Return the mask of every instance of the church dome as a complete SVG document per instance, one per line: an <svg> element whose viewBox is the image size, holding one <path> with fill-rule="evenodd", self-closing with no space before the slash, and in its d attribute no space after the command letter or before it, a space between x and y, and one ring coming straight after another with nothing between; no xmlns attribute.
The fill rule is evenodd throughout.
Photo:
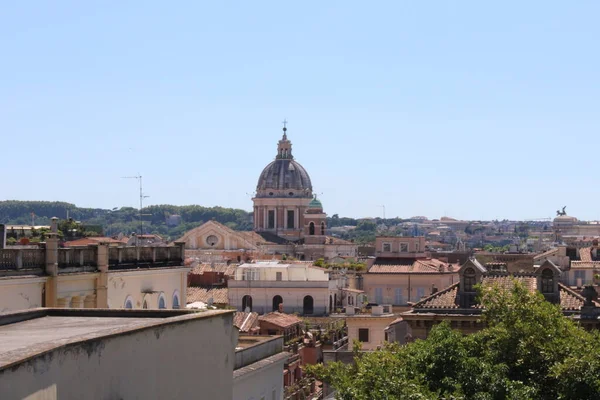
<svg viewBox="0 0 600 400"><path fill-rule="evenodd" d="M258 180L257 187L257 196L277 196L312 197L312 185L310 177L304 167L293 158L291 142L287 138L286 129L284 126L284 133L282 138L278 144L278 152L275 160L268 164L263 170Z"/></svg>
<svg viewBox="0 0 600 400"><path fill-rule="evenodd" d="M308 207L310 209L322 209L323 207L321 202L315 197L309 204Z"/></svg>

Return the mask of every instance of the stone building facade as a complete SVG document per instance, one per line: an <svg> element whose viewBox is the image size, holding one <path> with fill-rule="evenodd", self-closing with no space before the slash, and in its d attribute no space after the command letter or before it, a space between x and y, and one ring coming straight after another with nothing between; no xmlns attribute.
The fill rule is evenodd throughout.
<svg viewBox="0 0 600 400"><path fill-rule="evenodd" d="M10 248L0 249L0 312L11 311L39 307L77 308L109 308L154 309L179 308L186 305L187 274L191 269L184 266L184 249L183 244L136 247L109 245L102 242L79 247L59 248L56 227L57 220L53 218L51 230L43 248L28 249Z"/></svg>

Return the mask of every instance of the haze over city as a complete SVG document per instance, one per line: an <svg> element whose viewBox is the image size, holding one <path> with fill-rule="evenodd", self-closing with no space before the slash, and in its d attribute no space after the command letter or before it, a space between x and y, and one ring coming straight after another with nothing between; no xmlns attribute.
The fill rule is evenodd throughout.
<svg viewBox="0 0 600 400"><path fill-rule="evenodd" d="M0 200L63 200L84 207L138 207L138 185L121 177L142 174L149 204L194 204L252 209L251 199L261 170L275 155L284 117L296 159L309 171L313 185L329 214L354 217L381 216L385 204L387 217L424 215L434 219L446 215L461 219L531 219L551 216L566 204L568 213L584 220L600 219L595 159L600 65L596 40L600 35L598 2L505 2L495 5L477 2L376 4L339 2L307 4L259 3L151 3L66 2L53 3L21 2L3 5L0 28L4 62L0 66L0 129L4 140L11 139L3 154L5 171Z"/></svg>

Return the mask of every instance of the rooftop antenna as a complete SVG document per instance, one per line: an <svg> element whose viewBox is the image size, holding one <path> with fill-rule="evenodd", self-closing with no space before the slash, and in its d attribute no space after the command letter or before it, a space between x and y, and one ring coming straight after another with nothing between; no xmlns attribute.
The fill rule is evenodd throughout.
<svg viewBox="0 0 600 400"><path fill-rule="evenodd" d="M148 216L152 214L142 214L143 205L143 201L146 197L147 198L151 196L144 195L143 190L142 177L138 172L138 176L130 176L122 177L122 179L136 179L139 181L140 201L139 215L140 225L140 235L143 235L143 216Z"/></svg>

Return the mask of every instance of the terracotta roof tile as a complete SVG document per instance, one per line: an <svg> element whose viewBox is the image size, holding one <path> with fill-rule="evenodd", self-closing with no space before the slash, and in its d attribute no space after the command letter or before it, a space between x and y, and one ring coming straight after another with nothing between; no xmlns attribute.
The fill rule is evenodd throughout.
<svg viewBox="0 0 600 400"><path fill-rule="evenodd" d="M580 248L580 260L584 262L592 262L592 257L591 252L592 248L590 247Z"/></svg>
<svg viewBox="0 0 600 400"><path fill-rule="evenodd" d="M191 287L187 287L187 303L189 304L198 301L200 301L204 303L208 303L210 298L213 298L213 303L218 304L228 304L228 288L211 288Z"/></svg>
<svg viewBox="0 0 600 400"><path fill-rule="evenodd" d="M419 309L423 308L428 309L451 309L458 308L457 298L459 283L455 283L447 288L432 295L420 301L413 306L413 308Z"/></svg>
<svg viewBox="0 0 600 400"><path fill-rule="evenodd" d="M200 263L190 272L193 274L200 275L206 272L218 272L223 273L226 275L231 276L235 275L235 273L237 266L236 264L217 263L213 265L209 263Z"/></svg>
<svg viewBox="0 0 600 400"><path fill-rule="evenodd" d="M458 271L459 267L458 265L449 264L437 259L424 259L420 260L416 260L410 264L402 265L395 265L375 264L369 269L368 273L436 273ZM449 267L452 267L452 271L449 270Z"/></svg>
<svg viewBox="0 0 600 400"><path fill-rule="evenodd" d="M560 283L559 282L560 300L560 305L563 310L580 310L583 305L585 301L584 297Z"/></svg>
<svg viewBox="0 0 600 400"><path fill-rule="evenodd" d="M559 249L558 248L554 248L547 251L534 256L534 260L538 260L547 257L557 254Z"/></svg>
<svg viewBox="0 0 600 400"><path fill-rule="evenodd" d="M233 320L233 325L237 327L241 332L248 333L254 330L258 329L258 321L259 315L255 312L245 313L247 312L235 312Z"/></svg>
<svg viewBox="0 0 600 400"><path fill-rule="evenodd" d="M424 299L414 305L412 309L459 309L457 296L458 294L459 283L455 283L447 288ZM574 291L564 285L559 283L560 304L563 311L579 310L584 303L584 298ZM501 276L491 276L483 278L483 284L496 284L506 289L512 288L514 284L513 276L507 275ZM537 290L537 281L535 276L515 276L516 280L520 281L532 292ZM471 308L480 308L480 305L475 305Z"/></svg>
<svg viewBox="0 0 600 400"><path fill-rule="evenodd" d="M286 328L291 326L302 322L301 319L293 315L282 313L276 312L272 312L259 317L259 321L264 321L283 328Z"/></svg>

